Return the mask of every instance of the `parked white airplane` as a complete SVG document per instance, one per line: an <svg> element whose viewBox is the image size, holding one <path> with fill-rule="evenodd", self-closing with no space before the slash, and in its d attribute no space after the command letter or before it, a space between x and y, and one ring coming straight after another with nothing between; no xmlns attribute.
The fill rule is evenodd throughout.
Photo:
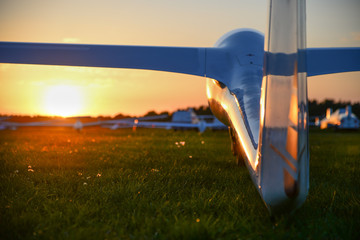
<svg viewBox="0 0 360 240"><path fill-rule="evenodd" d="M191 107L189 110L183 110L174 112L171 122L159 122L139 121L133 124L134 127L158 128L180 130L197 129L201 134L208 128L215 130L224 129L228 129L228 127L222 123L212 115L197 115ZM212 117L213 121L209 123L203 119L210 119Z"/></svg>
<svg viewBox="0 0 360 240"><path fill-rule="evenodd" d="M205 131L206 127L205 126L205 122L199 119L195 112L191 108L186 111L175 111L172 117L171 122L147 121L150 120L154 120L162 118L161 114L160 116L147 117L137 118L133 120L129 119L123 120L124 119L118 120L113 120L107 121L111 123L115 123L115 125L108 127L114 130L120 128L131 128L136 129L137 127L148 128L154 128L173 129L178 130L193 129L197 129L201 132ZM166 114L163 118L169 117ZM103 126L106 127L108 126Z"/></svg>
<svg viewBox="0 0 360 240"><path fill-rule="evenodd" d="M22 127L34 127L47 126L53 122L51 119L50 121L34 122L14 122L4 121L0 121L0 130L10 129L11 130L17 130L17 128Z"/></svg>
<svg viewBox="0 0 360 240"><path fill-rule="evenodd" d="M52 120L37 122L17 122L1 121L0 119L0 130L8 129L15 130L20 127L72 127L77 130L80 131L83 127L100 125L100 122L92 122L82 123L79 116L76 121L75 123L69 122L64 122L64 120L60 119L56 119Z"/></svg>
<svg viewBox="0 0 360 240"><path fill-rule="evenodd" d="M101 125L101 121L83 122L80 119L85 117L77 117L75 123L73 122L64 122L64 120L60 120L54 121L46 126L59 127L71 127L78 131L81 131L84 127L97 126Z"/></svg>
<svg viewBox="0 0 360 240"><path fill-rule="evenodd" d="M232 31L219 39L213 48L201 48L85 45L79 44L53 44L0 42L0 63L39 64L78 66L125 68L157 70L189 74L206 77L207 84L206 88L208 100L212 111L219 120L231 128L233 142L241 156L237 159L243 159L248 168L254 184L271 214L292 211L302 205L308 193L309 181L308 109L307 104L307 76L360 70L360 48L326 48L306 49L305 0L270 0L269 28L264 48L264 35L254 29L240 29Z"/></svg>
<svg viewBox="0 0 360 240"><path fill-rule="evenodd" d="M196 123L176 122L170 121L172 122L148 122L144 121L140 122L141 121L134 123L134 127L156 128L173 129L177 130L196 129L201 133L205 131L206 129L206 122L202 121L200 121Z"/></svg>
<svg viewBox="0 0 360 240"><path fill-rule="evenodd" d="M142 119L146 120L166 118L169 115L165 115L151 116L147 117L135 118L127 118L116 120L95 121L89 122L82 122L81 119L86 117L76 117L76 122L69 122L69 119L57 119L45 121L37 122L15 122L3 121L11 118L9 117L0 118L0 130L8 129L15 130L19 127L71 127L78 131L82 130L84 127L97 126L101 125L106 126L110 126L110 124L123 124L129 125L129 124L134 122L135 119Z"/></svg>
<svg viewBox="0 0 360 240"><path fill-rule="evenodd" d="M10 119L12 117L6 117L8 116L4 117L0 117L0 122L2 122L2 121Z"/></svg>
<svg viewBox="0 0 360 240"><path fill-rule="evenodd" d="M195 124L199 122L200 120L199 118L192 108L191 108L187 110L181 110L174 112L172 118L172 122L185 123L193 123Z"/></svg>
<svg viewBox="0 0 360 240"><path fill-rule="evenodd" d="M102 127L107 128L114 130L118 129L119 128L127 128L135 126L136 123L140 120L154 120L167 118L169 116L166 114L162 114L160 115L152 116L148 116L136 118L127 118L111 120L101 121L100 123Z"/></svg>
<svg viewBox="0 0 360 240"><path fill-rule="evenodd" d="M0 117L0 130L1 130L7 129L7 127L4 123L3 125L3 121L9 119L9 117Z"/></svg>
<svg viewBox="0 0 360 240"><path fill-rule="evenodd" d="M337 109L333 114L331 108L327 109L326 117L320 121L320 127L321 129L325 129L330 127L334 127L337 129L359 129L359 120L356 116L356 115L352 113L352 109L350 105L349 105L345 108L341 108Z"/></svg>
<svg viewBox="0 0 360 240"><path fill-rule="evenodd" d="M227 130L228 128L228 126L227 126L221 122L216 118L214 118L212 122L208 123L206 123L206 127L212 130Z"/></svg>

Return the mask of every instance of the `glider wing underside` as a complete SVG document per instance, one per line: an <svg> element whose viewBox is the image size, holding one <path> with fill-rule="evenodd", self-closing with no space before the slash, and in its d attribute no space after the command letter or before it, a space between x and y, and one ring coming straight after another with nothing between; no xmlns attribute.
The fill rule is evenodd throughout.
<svg viewBox="0 0 360 240"><path fill-rule="evenodd" d="M327 74L355 71L360 71L360 48L309 48L306 50L307 64L307 76L313 76Z"/></svg>
<svg viewBox="0 0 360 240"><path fill-rule="evenodd" d="M136 46L106 45L65 44L37 43L0 42L0 63L35 64L73 66L119 68L141 69L165 71L195 75L200 76L205 76L205 48L177 47Z"/></svg>

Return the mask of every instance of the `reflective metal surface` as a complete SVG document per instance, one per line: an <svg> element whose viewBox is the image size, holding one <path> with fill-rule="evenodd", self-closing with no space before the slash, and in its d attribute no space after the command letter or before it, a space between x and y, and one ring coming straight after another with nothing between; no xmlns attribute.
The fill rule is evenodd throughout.
<svg viewBox="0 0 360 240"><path fill-rule="evenodd" d="M230 90L234 103L226 102L222 102L218 104L235 106L244 122L245 128L251 142L253 148L257 148L259 132L259 121L260 103L261 85L263 74L263 67L264 49L263 51L264 38L262 34L254 30L248 29L239 29L230 32L222 37L215 45L214 49L207 49L207 67L206 76L217 81L222 82L217 84L221 87L226 88ZM211 80L207 80L207 93L211 108L217 117L226 124L229 120L222 116L211 102L218 101L213 95L218 94L214 85ZM222 71L226 69L226 74Z"/></svg>
<svg viewBox="0 0 360 240"><path fill-rule="evenodd" d="M270 212L274 214L294 210L304 202L307 194L309 177L308 168L309 155L308 146L307 96L306 65L304 52L305 48L305 2L301 0L296 1L282 0L272 0L270 4L269 34L265 45L266 49L263 78L263 65L260 57L262 46L257 39L261 39L256 32L242 30L228 34L217 43L215 47L225 49L232 48L226 58L227 70L227 75L213 74L216 80L207 79L207 91L210 107L216 116L231 127L238 145L244 154L244 157L253 180ZM246 61L246 56L252 56L255 61ZM242 41L243 37L247 39L254 38L249 41Z"/></svg>
<svg viewBox="0 0 360 240"><path fill-rule="evenodd" d="M271 0L270 5L269 33L265 45L267 54L265 60L264 93L262 97L264 102L264 115L261 121L261 138L260 149L261 153L259 175L260 192L265 203L272 213L291 211L303 203L307 195L309 184L309 162L308 129L307 88L306 72L299 72L298 69L302 69L306 66L305 55L300 52L305 50L305 1ZM273 56L281 54L282 58L274 58ZM281 71L274 71L274 69L281 69Z"/></svg>

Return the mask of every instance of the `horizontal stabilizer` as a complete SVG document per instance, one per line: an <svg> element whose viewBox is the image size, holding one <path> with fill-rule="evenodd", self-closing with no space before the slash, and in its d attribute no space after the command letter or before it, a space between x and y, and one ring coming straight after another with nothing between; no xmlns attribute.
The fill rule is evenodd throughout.
<svg viewBox="0 0 360 240"><path fill-rule="evenodd" d="M360 71L360 48L310 48L306 50L307 54L307 76L313 76L327 74L346 72L356 71Z"/></svg>
<svg viewBox="0 0 360 240"><path fill-rule="evenodd" d="M55 65L76 66L95 67L118 68L143 69L164 71L188 74L200 76L205 76L205 48L177 47L161 47L139 46L96 45L72 44L31 43L7 42L0 42L0 63L34 64Z"/></svg>

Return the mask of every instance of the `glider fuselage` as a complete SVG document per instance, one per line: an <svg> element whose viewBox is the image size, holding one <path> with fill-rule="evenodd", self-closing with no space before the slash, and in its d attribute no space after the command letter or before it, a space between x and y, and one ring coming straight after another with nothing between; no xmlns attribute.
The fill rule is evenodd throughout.
<svg viewBox="0 0 360 240"><path fill-rule="evenodd" d="M231 128L237 137L237 143L246 157L254 169L257 156L260 116L260 104L261 88L263 76L264 42L264 35L255 30L247 29L238 29L227 34L217 42L214 49L228 50L223 62L218 64L225 64L231 68L226 80L220 79L220 81L211 78L207 78L206 89L209 105L214 115L222 122ZM222 80L227 84L220 82ZM217 68L221 69L221 65Z"/></svg>

